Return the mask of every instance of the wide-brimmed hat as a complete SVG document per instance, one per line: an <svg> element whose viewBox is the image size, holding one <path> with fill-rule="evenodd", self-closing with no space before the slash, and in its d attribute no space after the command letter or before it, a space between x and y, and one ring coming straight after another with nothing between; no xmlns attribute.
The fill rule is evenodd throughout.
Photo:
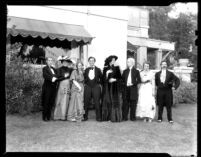
<svg viewBox="0 0 201 157"><path fill-rule="evenodd" d="M114 57L115 61L119 58L115 55L110 55L110 56L106 58L105 62L105 66L108 65L109 65L109 64L112 60Z"/></svg>
<svg viewBox="0 0 201 157"><path fill-rule="evenodd" d="M62 62L65 61L72 63L72 59L71 61L70 57L66 56L62 56L60 57L61 56L57 57L60 59L58 60Z"/></svg>

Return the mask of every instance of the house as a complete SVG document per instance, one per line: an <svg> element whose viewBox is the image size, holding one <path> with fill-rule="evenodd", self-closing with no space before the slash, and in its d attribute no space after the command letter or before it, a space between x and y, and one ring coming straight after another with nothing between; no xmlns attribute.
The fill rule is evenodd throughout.
<svg viewBox="0 0 201 157"><path fill-rule="evenodd" d="M110 55L114 55L118 56L118 62L122 70L126 67L126 61L127 57L134 57L136 60L136 66L142 65L149 55L154 53L155 57L155 66L157 70L160 66L159 65L162 59L163 53L166 53L170 51L174 51L174 43L149 38L148 32L149 26L149 11L143 7L127 6L8 6L8 15L11 20L7 27L11 28L14 24L16 32L9 32L13 41L22 39L25 44L28 38L28 36L32 44L35 43L45 45L46 56L51 55L56 59L59 55L64 54L68 55L75 59L81 59L86 67L88 63L88 56L94 56L97 60L96 65L102 69L104 65L104 59Z"/></svg>

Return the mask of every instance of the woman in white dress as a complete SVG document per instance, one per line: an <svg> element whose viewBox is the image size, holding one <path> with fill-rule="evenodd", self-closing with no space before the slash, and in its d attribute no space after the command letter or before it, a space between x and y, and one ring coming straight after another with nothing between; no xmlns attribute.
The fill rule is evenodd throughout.
<svg viewBox="0 0 201 157"><path fill-rule="evenodd" d="M155 86L154 73L149 70L149 65L151 65L147 62L145 62L143 66L143 70L140 72L141 82L140 86L139 87L139 94L137 106L136 113L136 117L144 118L144 121L147 122L147 121L151 122L155 115L156 110L155 97Z"/></svg>

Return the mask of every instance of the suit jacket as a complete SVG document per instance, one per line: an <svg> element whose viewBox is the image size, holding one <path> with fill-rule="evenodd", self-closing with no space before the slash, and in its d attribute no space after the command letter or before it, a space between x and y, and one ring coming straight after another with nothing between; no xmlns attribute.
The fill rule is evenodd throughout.
<svg viewBox="0 0 201 157"><path fill-rule="evenodd" d="M95 76L94 80L95 84L102 84L102 74L101 69L95 66L95 70L94 68L95 72ZM91 67L89 67L85 69L84 76L84 80L85 84L89 85L88 84L90 80L91 81L88 76L90 68Z"/></svg>
<svg viewBox="0 0 201 157"><path fill-rule="evenodd" d="M52 68L55 74L54 75L48 66L44 66L46 67L43 67L42 71L43 71L44 85L47 86L56 86L57 84L57 82L52 82L52 78L55 77L57 77L57 73L56 69Z"/></svg>
<svg viewBox="0 0 201 157"><path fill-rule="evenodd" d="M166 78L164 83L162 83L160 79L161 71L157 72L155 75L155 83L159 90L160 89L164 88L168 89L171 89L173 86L176 90L179 86L180 85L180 81L179 78L170 71L168 70L166 70Z"/></svg>
<svg viewBox="0 0 201 157"><path fill-rule="evenodd" d="M139 70L137 70L137 69L133 67L131 70L131 81L133 85L131 86L130 87L130 99L133 100L137 100L138 98L138 88L137 86L141 81ZM126 90L127 85L127 81L130 69L129 71L129 68L128 68L124 70L122 76L123 93L123 98L126 99L127 99Z"/></svg>

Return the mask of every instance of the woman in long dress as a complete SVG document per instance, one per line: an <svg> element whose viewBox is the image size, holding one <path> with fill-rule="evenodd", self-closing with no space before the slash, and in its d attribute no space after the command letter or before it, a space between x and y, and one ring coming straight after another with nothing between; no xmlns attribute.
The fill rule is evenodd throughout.
<svg viewBox="0 0 201 157"><path fill-rule="evenodd" d="M83 64L81 62L77 62L77 66L76 64L77 69L72 72L70 79L72 83L71 92L71 97L69 107L68 109L67 120L72 121L78 121L80 122L83 118L83 114L85 113L84 108L84 102L83 98L84 90L84 81L83 68Z"/></svg>
<svg viewBox="0 0 201 157"><path fill-rule="evenodd" d="M147 62L145 62L143 66L143 70L140 73L140 75L142 83L140 84L139 91L138 104L137 102L136 116L144 119L145 123L147 121L151 122L155 115L156 110L155 97L155 86L154 73L149 70L149 63Z"/></svg>
<svg viewBox="0 0 201 157"><path fill-rule="evenodd" d="M58 67L57 73L58 77L59 85L55 102L54 116L54 120L66 120L67 111L69 102L69 98L70 84L70 77L72 70L72 69L68 67L71 62L71 60L66 57L63 57L61 60L62 65L59 69Z"/></svg>
<svg viewBox="0 0 201 157"><path fill-rule="evenodd" d="M103 88L102 115L102 121L105 121L120 122L122 119L121 107L120 102L120 85L121 75L119 66L115 66L115 63L118 57L113 55L111 56L109 56L105 61L105 66L103 70Z"/></svg>

